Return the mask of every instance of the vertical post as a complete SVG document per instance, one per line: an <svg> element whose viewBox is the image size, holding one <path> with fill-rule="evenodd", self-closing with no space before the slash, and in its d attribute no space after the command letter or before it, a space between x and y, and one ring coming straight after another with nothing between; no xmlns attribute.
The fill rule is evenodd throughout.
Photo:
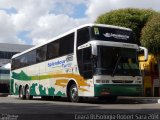
<svg viewBox="0 0 160 120"><path fill-rule="evenodd" d="M160 95L160 58L158 56L157 58L158 69L158 73L159 85L159 97Z"/></svg>

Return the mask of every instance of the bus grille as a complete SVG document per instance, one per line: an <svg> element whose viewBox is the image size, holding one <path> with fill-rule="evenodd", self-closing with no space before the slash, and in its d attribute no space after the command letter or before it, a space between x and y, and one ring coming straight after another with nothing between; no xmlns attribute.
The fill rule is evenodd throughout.
<svg viewBox="0 0 160 120"><path fill-rule="evenodd" d="M133 81L131 80L112 80L113 83L133 83Z"/></svg>

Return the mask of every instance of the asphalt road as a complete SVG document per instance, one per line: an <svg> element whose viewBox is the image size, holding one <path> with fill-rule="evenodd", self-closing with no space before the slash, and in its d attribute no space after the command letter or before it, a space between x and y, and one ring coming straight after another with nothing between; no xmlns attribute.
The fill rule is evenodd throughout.
<svg viewBox="0 0 160 120"><path fill-rule="evenodd" d="M100 102L96 99L88 99L86 100L82 103L76 103L66 102L66 98L59 101L49 100L42 100L39 98L35 98L32 100L21 100L14 96L10 96L8 97L0 97L0 120L50 120L54 119L55 120L77 120L83 120L87 119L100 120L129 120L127 119L136 120L144 120L142 119L149 120L160 120L160 104L157 103L157 99L149 98L128 98L120 97L117 102L113 104L102 102Z"/></svg>

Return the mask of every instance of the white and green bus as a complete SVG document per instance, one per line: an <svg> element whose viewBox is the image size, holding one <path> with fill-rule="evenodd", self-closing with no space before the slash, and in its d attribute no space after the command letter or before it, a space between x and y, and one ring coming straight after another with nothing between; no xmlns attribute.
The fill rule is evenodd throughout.
<svg viewBox="0 0 160 120"><path fill-rule="evenodd" d="M60 97L67 97L70 101L74 102L78 102L80 98L87 97L105 97L107 100L107 96L111 98L115 98L118 96L137 96L142 94L142 79L141 72L139 68L138 54L139 50L144 51L144 60L147 60L148 54L147 49L138 45L133 33L131 29L115 26L110 25L94 24L86 24L61 35L53 39L48 41L44 44L36 46L21 53L17 54L12 57L11 74L11 85L10 89L12 94L17 95L22 99L30 99L34 96L38 96L45 97L49 96L57 98Z"/></svg>

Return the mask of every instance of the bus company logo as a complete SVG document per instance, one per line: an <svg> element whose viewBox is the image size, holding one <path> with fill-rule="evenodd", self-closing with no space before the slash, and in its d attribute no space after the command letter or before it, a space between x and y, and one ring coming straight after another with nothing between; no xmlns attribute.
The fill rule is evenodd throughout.
<svg viewBox="0 0 160 120"><path fill-rule="evenodd" d="M107 33L103 34L105 37L112 37L111 34L112 33Z"/></svg>
<svg viewBox="0 0 160 120"><path fill-rule="evenodd" d="M122 39L126 40L129 39L129 36L125 35L117 34L110 33L107 33L103 34L104 36L110 38L108 37L112 37L118 39Z"/></svg>
<svg viewBox="0 0 160 120"><path fill-rule="evenodd" d="M73 61L73 56L69 55L68 57L67 55L66 62Z"/></svg>
<svg viewBox="0 0 160 120"><path fill-rule="evenodd" d="M65 65L66 60L59 60L55 62L52 62L48 63L48 67L53 67L61 65L63 66L64 63Z"/></svg>

